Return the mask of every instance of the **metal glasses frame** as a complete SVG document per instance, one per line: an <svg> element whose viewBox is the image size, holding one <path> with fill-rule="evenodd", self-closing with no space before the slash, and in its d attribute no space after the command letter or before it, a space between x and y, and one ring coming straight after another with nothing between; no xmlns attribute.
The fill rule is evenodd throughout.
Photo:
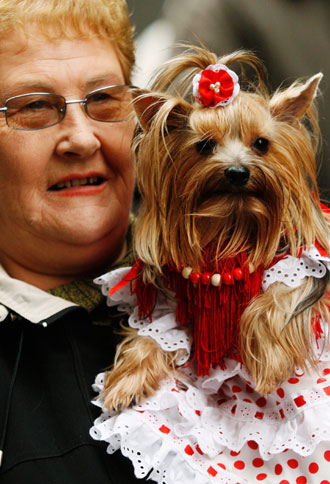
<svg viewBox="0 0 330 484"><path fill-rule="evenodd" d="M126 84L122 84L116 85L108 85L91 91L87 93L84 99L80 99L66 100L64 96L55 93L41 92L31 92L24 94L10 97L5 101L4 106L0 108L0 114L2 111L5 115L5 118L7 126L12 129L26 131L34 131L48 128L56 125L63 121L65 117L66 111L66 105L71 104L79 103L84 105L84 110L86 114L89 118L99 122L116 123L125 121L129 119L129 116L127 116L123 119L119 120L105 121L107 120L98 120L94 118L89 114L87 106L87 102L89 97L94 94L98 92L102 91L106 89L120 87L127 87L131 89L135 89L137 87L132 85ZM65 105L57 111L62 114L62 118L57 121L56 122L46 126L38 128L22 128L11 126L9 123L7 115L7 106L8 102L14 99L26 97L32 95L48 95L63 99Z"/></svg>

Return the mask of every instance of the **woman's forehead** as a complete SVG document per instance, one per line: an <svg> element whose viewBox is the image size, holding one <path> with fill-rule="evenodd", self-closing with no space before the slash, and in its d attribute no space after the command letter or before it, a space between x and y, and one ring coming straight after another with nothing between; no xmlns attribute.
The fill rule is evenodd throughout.
<svg viewBox="0 0 330 484"><path fill-rule="evenodd" d="M91 90L104 85L125 83L120 62L115 49L110 41L94 37L87 39L64 39L52 40L46 39L40 32L36 31L26 37L22 35L17 37L13 34L3 41L0 48L0 77L1 97L5 95L6 90L11 91L7 94L14 95L19 94L20 89L38 90L53 92L65 81L70 80L83 90Z"/></svg>

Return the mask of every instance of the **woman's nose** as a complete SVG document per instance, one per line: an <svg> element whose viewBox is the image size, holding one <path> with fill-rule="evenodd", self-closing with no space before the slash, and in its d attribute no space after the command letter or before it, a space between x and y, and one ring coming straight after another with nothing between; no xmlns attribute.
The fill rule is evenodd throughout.
<svg viewBox="0 0 330 484"><path fill-rule="evenodd" d="M67 106L65 118L63 120L58 126L59 138L56 147L56 151L57 155L71 159L84 158L89 158L101 147L101 143L97 135L97 122L91 120L79 104L72 105Z"/></svg>

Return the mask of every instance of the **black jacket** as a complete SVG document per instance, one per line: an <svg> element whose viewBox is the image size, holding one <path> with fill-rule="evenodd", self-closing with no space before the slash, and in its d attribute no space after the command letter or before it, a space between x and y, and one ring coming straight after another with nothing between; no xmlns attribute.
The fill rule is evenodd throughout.
<svg viewBox="0 0 330 484"><path fill-rule="evenodd" d="M94 396L91 386L97 373L109 365L113 358L116 342L113 330L119 322L118 316L105 305L105 299L91 283L78 283L71 285L66 299L82 301L82 307L18 281L9 278L4 272L0 272L0 320L0 380L1 384L0 401L0 447L3 451L0 479L0 484L130 484L144 481L135 479L131 463L118 452L112 455L106 454L106 443L93 441L89 435L89 429L100 411L91 402Z"/></svg>

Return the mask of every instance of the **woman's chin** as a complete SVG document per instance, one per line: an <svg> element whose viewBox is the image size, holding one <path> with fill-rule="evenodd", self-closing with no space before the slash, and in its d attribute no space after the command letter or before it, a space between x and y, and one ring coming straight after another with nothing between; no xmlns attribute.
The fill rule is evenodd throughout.
<svg viewBox="0 0 330 484"><path fill-rule="evenodd" d="M64 231L58 235L62 243L72 247L73 250L91 250L96 249L101 250L104 246L107 250L111 250L121 243L125 236L127 229L127 218L123 218L122 222L115 224L109 224L109 220L105 223L98 223L92 222L81 225L75 227L71 225L70 230Z"/></svg>

